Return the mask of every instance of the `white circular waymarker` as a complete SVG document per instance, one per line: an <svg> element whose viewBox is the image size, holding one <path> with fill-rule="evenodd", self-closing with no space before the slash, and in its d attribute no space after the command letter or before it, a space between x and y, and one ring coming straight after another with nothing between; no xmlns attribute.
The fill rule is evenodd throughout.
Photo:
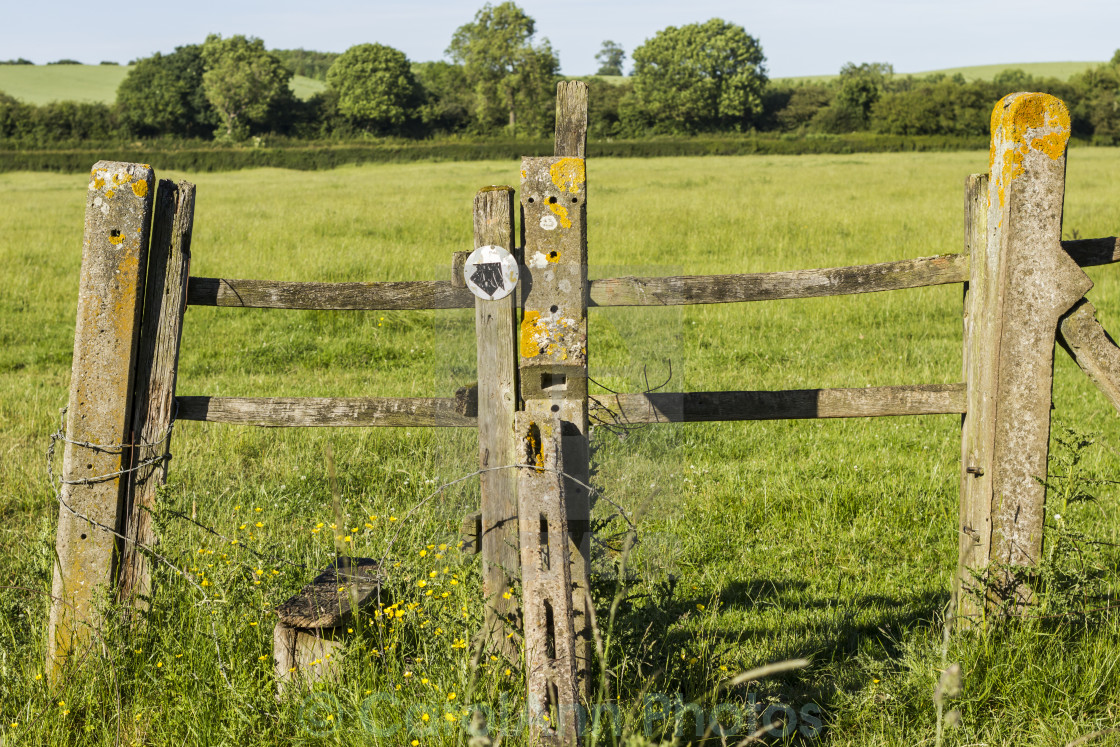
<svg viewBox="0 0 1120 747"><path fill-rule="evenodd" d="M518 281L519 273L517 261L510 252L501 247L491 245L477 248L467 257L463 270L465 283L475 296L485 300L498 300L506 297L512 293Z"/></svg>

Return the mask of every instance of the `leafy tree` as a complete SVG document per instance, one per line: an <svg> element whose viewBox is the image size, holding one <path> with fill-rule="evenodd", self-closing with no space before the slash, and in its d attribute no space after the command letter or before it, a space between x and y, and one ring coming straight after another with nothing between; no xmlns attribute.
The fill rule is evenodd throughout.
<svg viewBox="0 0 1120 747"><path fill-rule="evenodd" d="M1120 49L1117 49L1112 58L1110 64L1120 66Z"/></svg>
<svg viewBox="0 0 1120 747"><path fill-rule="evenodd" d="M122 124L135 135L144 136L167 134L189 137L200 137L210 133L218 122L217 114L203 92L203 76L204 70L201 45L180 46L170 55L157 54L136 62L117 89L116 106Z"/></svg>
<svg viewBox="0 0 1120 747"><path fill-rule="evenodd" d="M277 57L266 50L262 40L238 35L225 39L219 35L211 34L201 48L205 67L203 78L203 90L208 100L221 117L222 125L215 134L222 139L241 139L248 134L251 125L265 123L274 104L290 94L289 84L292 74Z"/></svg>
<svg viewBox="0 0 1120 747"><path fill-rule="evenodd" d="M602 43L601 50L595 55L595 59L601 64L596 73L597 75L616 76L623 76L623 62L625 55L623 48L617 43L611 40L607 40Z"/></svg>
<svg viewBox="0 0 1120 747"><path fill-rule="evenodd" d="M385 131L399 128L417 105L419 90L408 60L404 53L391 47L378 44L360 44L350 48L336 60L327 73L327 84L338 93L338 107L340 112L364 128Z"/></svg>
<svg viewBox="0 0 1120 747"><path fill-rule="evenodd" d="M419 107L419 117L424 127L431 131L450 133L461 132L469 128L472 116L472 95L462 66L443 61L413 63L412 71L421 89L421 103Z"/></svg>
<svg viewBox="0 0 1120 747"><path fill-rule="evenodd" d="M664 29L633 51L633 94L623 104L623 116L633 129L649 128L664 132L688 132L718 130L740 130L750 125L752 118L762 107L762 93L767 81L763 53L758 41L739 26L714 18L706 22Z"/></svg>
<svg viewBox="0 0 1120 747"><path fill-rule="evenodd" d="M334 62L340 55L336 53L315 51L300 48L287 50L277 49L270 51L295 75L303 76L323 81L326 81L327 71Z"/></svg>
<svg viewBox="0 0 1120 747"><path fill-rule="evenodd" d="M511 133L516 133L519 117L529 130L541 132L551 126L553 114L552 103L559 62L547 39L535 46L532 42L535 31L535 21L512 1L495 6L486 3L476 14L473 22L458 27L446 52L453 60L462 64L467 82L474 94L473 110L477 124L484 130L506 118Z"/></svg>

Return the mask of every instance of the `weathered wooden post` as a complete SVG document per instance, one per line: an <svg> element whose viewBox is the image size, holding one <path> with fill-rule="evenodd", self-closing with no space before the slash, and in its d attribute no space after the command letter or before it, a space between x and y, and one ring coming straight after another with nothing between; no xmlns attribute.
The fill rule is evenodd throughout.
<svg viewBox="0 0 1120 747"><path fill-rule="evenodd" d="M185 309L194 203L194 185L184 181L176 185L169 180L161 180L156 198L137 370L132 426L137 442L132 461L136 471L131 473L126 497L124 542L118 592L118 599L145 610L151 590L151 571L144 549L158 544L150 521L158 486L165 483L175 405L175 385L180 341Z"/></svg>
<svg viewBox="0 0 1120 747"><path fill-rule="evenodd" d="M971 252L966 363L967 407L962 446L962 550L964 591L986 595L988 606L1001 607L1028 602L1031 590L1014 575L1013 568L1036 566L1041 553L1050 420L1054 341L1059 319L1093 284L1060 245L1066 148L1070 132L1069 112L1061 101L1045 93L1015 93L999 101L992 115L991 173L988 186L985 241L979 241L982 219L977 213L981 179L971 179L969 243ZM973 582L971 570L987 575L986 589ZM961 613L974 613L965 602Z"/></svg>
<svg viewBox="0 0 1120 747"><path fill-rule="evenodd" d="M127 467L132 393L154 185L154 171L146 165L101 161L94 165L88 189L74 351L61 478L60 507L48 635L48 675L55 682L69 657L83 653L100 624L98 603L108 598L116 570L117 535L122 525L123 472Z"/></svg>
<svg viewBox="0 0 1120 747"><path fill-rule="evenodd" d="M520 564L517 531L517 473L511 469L485 470L519 463L514 441L514 421L518 400L516 337L518 302L518 290L496 300L477 298L475 305L477 352L477 406L481 497L480 542L485 606L485 628L488 639L512 664L520 661L520 653L509 633L516 630L516 602L509 593ZM514 250L514 189L497 185L478 191L474 201L474 247L495 246L510 252Z"/></svg>
<svg viewBox="0 0 1120 747"><path fill-rule="evenodd" d="M585 695L589 694L591 649L588 579L590 548L590 510L587 381L587 297L586 170L584 157L587 121L587 87L581 81L560 83L557 99L556 157L523 158L521 173L522 229L524 233L524 303L519 338L520 366L520 389L526 415L537 422L556 417L560 418L565 471L570 477L564 486L571 551L572 606L575 616L577 674Z"/></svg>
<svg viewBox="0 0 1120 747"><path fill-rule="evenodd" d="M531 744L577 745L582 722L579 695L571 570L574 566L569 537L568 481L562 476L565 471L563 437L564 422L558 412L518 412L516 431L521 448L522 463L535 466L520 469L518 485L522 584L524 595L525 662L527 678L527 699Z"/></svg>

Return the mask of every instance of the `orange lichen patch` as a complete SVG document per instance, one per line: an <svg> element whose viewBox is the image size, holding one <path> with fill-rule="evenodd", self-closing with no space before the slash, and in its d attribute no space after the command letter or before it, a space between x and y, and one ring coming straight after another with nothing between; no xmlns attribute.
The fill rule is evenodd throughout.
<svg viewBox="0 0 1120 747"><path fill-rule="evenodd" d="M120 245L124 240L124 236L120 234L116 235L111 235L108 240L112 244L116 245Z"/></svg>
<svg viewBox="0 0 1120 747"><path fill-rule="evenodd" d="M95 176L93 180L93 188L96 190L100 190L105 186L105 181L102 177Z"/></svg>
<svg viewBox="0 0 1120 747"><path fill-rule="evenodd" d="M111 198L114 196L115 192L113 190L110 190L106 191L105 196L107 198Z"/></svg>
<svg viewBox="0 0 1120 747"><path fill-rule="evenodd" d="M524 315L521 325L520 336L520 350L522 357L529 358L536 357L540 352L538 341L548 333L540 322L540 312L535 310L527 310Z"/></svg>
<svg viewBox="0 0 1120 747"><path fill-rule="evenodd" d="M990 153L990 170L1001 206L1005 203L1005 187L1025 172L1024 160L1031 151L1036 151L1056 160L1064 156L1070 133L1071 124L1068 110L1061 100L1048 94L1038 93L1016 93L1005 97L994 107L991 118L992 142Z"/></svg>
<svg viewBox="0 0 1120 747"><path fill-rule="evenodd" d="M571 227L571 221L568 215L567 209L564 205L548 203L548 207L557 217L561 226L566 229Z"/></svg>
<svg viewBox="0 0 1120 747"><path fill-rule="evenodd" d="M148 186L147 182L143 180L132 182L132 190L138 198L144 198L148 192Z"/></svg>
<svg viewBox="0 0 1120 747"><path fill-rule="evenodd" d="M585 164L584 159L576 158L561 158L550 166L550 176L553 183L560 191L575 194L579 193L586 181Z"/></svg>

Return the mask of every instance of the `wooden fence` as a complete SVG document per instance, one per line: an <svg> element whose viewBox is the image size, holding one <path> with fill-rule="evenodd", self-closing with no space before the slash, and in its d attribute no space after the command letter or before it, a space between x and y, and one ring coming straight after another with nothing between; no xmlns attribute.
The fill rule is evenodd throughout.
<svg viewBox="0 0 1120 747"><path fill-rule="evenodd" d="M187 420L262 426L437 426L478 428L481 476L480 527L487 633L494 647L516 662L524 645L534 736L574 743L579 701L589 695L592 610L587 592L590 530L588 423L648 424L746 420L962 414L960 580L973 588L960 596L962 619L972 619L990 607L1029 601L1030 589L1012 581L1011 568L1035 565L1040 555L1048 449L1054 345L1056 337L1120 410L1120 354L1082 297L1092 284L1081 268L1120 261L1117 238L1060 241L1069 116L1061 101L1044 94L1012 94L998 103L993 117L992 172L966 179L964 244L962 253L853 267L737 275L587 279L586 86L576 82L559 84L555 157L522 161L520 199L523 247L514 247L514 189L485 188L474 197L474 246L500 247L519 257L519 289L498 301L475 296L466 286L460 254L451 280L426 282L311 283L188 277L194 186L155 181L147 165L100 162L93 169L88 194L80 296L64 461L49 649L52 672L87 640L96 589L115 585L120 598L138 605L151 588L146 548L155 542L146 518L165 471L172 423ZM887 291L951 283L964 284L963 382L946 385L914 384L871 388L587 395L587 307L736 303ZM174 396L178 344L186 304L244 308L392 310L475 308L478 385L454 398L259 398ZM518 619L517 601L502 598L520 567L524 632L510 629Z"/></svg>

